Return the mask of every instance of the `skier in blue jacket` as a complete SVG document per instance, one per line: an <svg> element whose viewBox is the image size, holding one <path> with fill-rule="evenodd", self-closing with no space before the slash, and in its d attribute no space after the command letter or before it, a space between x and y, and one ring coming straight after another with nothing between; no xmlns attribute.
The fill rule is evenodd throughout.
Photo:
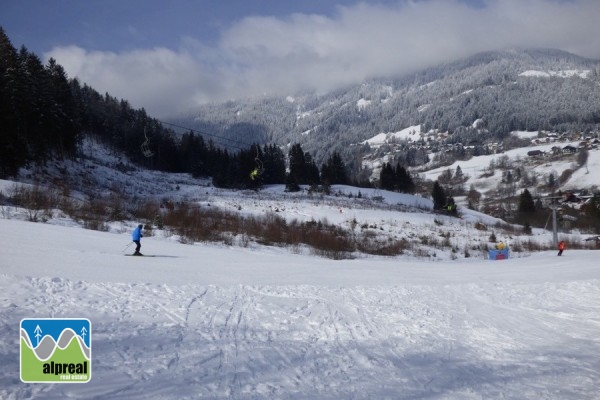
<svg viewBox="0 0 600 400"><path fill-rule="evenodd" d="M134 254L132 255L143 256L140 252L141 244L141 238L143 237L142 230L143 226L144 225L140 224L133 230L132 235L132 239L135 244L136 242L136 249Z"/></svg>

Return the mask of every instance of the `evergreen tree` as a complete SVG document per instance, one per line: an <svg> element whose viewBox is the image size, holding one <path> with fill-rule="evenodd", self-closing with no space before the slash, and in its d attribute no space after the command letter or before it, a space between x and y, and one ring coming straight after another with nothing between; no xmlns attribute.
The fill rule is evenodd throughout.
<svg viewBox="0 0 600 400"><path fill-rule="evenodd" d="M23 95L18 106L20 110L19 121L19 129L22 129L27 139L29 158L35 162L42 162L49 158L49 151L52 149L50 136L47 130L51 130L51 114L48 112L52 101L50 94L50 82L42 64L38 56L30 52L23 46L19 52L21 88Z"/></svg>
<svg viewBox="0 0 600 400"><path fill-rule="evenodd" d="M550 173L548 176L548 185L551 189L555 189L554 188L556 184L556 179L554 173Z"/></svg>
<svg viewBox="0 0 600 400"><path fill-rule="evenodd" d="M263 148L263 158L262 162L264 167L263 178L264 184L280 184L284 183L286 178L285 163L285 155L279 147L274 145L265 145Z"/></svg>
<svg viewBox="0 0 600 400"><path fill-rule="evenodd" d="M582 212L592 220L594 220L597 224L600 219L600 194L595 194L592 198L581 207Z"/></svg>
<svg viewBox="0 0 600 400"><path fill-rule="evenodd" d="M415 185L413 180L407 170L401 165L397 164L395 168L389 163L385 163L382 168L380 175L380 187L383 189L397 191L404 193L414 193L415 189Z"/></svg>
<svg viewBox="0 0 600 400"><path fill-rule="evenodd" d="M47 70L50 81L51 99L52 97L51 105L47 111L51 115L52 119L48 128L51 132L57 147L57 151L63 156L71 156L75 154L76 146L80 132L80 128L78 122L77 107L64 69L52 58L48 61Z"/></svg>
<svg viewBox="0 0 600 400"><path fill-rule="evenodd" d="M526 234L530 235L532 233L532 229L530 223L528 221L524 221L526 222L523 225L523 232Z"/></svg>
<svg viewBox="0 0 600 400"><path fill-rule="evenodd" d="M19 102L19 98L22 94L19 87L19 63L17 51L16 51L2 27L0 27L0 141L0 177L8 177L16 174L19 168L26 163L27 159L26 139L21 129L19 129L19 116L20 112L17 106Z"/></svg>
<svg viewBox="0 0 600 400"><path fill-rule="evenodd" d="M388 190L394 190L396 181L395 173L393 168L390 163L385 163L382 167L380 174L380 185L381 189Z"/></svg>
<svg viewBox="0 0 600 400"><path fill-rule="evenodd" d="M327 163L322 165L321 172L321 180L325 183L330 184L347 184L348 182L346 167L339 153L334 151L334 153L328 158Z"/></svg>
<svg viewBox="0 0 600 400"><path fill-rule="evenodd" d="M315 162L310 153L305 152L306 167L306 184L313 185L320 183L320 174L319 169Z"/></svg>
<svg viewBox="0 0 600 400"><path fill-rule="evenodd" d="M461 182L463 178L463 173L461 168L460 165L457 165L454 176L454 179L459 182Z"/></svg>
<svg viewBox="0 0 600 400"><path fill-rule="evenodd" d="M2 128L0 135L0 175L6 176L15 174L21 166L30 161L42 162L55 155L66 156L74 155L79 132L77 110L64 69L51 58L46 68L41 62L39 58L23 46L18 53L0 27L0 124Z"/></svg>
<svg viewBox="0 0 600 400"><path fill-rule="evenodd" d="M291 148L289 154L289 166L290 170L288 180L290 183L301 184L306 184L310 185L319 183L319 170L309 153L303 150L300 144L294 144Z"/></svg>
<svg viewBox="0 0 600 400"><path fill-rule="evenodd" d="M397 183L397 191L404 193L414 193L415 189L415 185L413 180L408 171L402 166L398 164L396 167L395 175Z"/></svg>
<svg viewBox="0 0 600 400"><path fill-rule="evenodd" d="M447 200L446 194L444 190L438 181L437 180L434 184L432 192L432 197L434 204L434 210L438 210L442 209L446 206Z"/></svg>
<svg viewBox="0 0 600 400"><path fill-rule="evenodd" d="M520 197L518 209L518 212L522 214L531 214L535 212L536 208L535 209L535 204L532 196L528 190L529 189L526 189L521 193Z"/></svg>
<svg viewBox="0 0 600 400"><path fill-rule="evenodd" d="M233 163L227 152L224 152L217 157L220 159L220 168L212 173L212 182L215 187L231 187L233 181L232 177Z"/></svg>
<svg viewBox="0 0 600 400"><path fill-rule="evenodd" d="M293 144L288 154L289 162L289 174L288 181L293 182L297 184L301 184L305 183L306 179L306 161L304 152L300 144Z"/></svg>
<svg viewBox="0 0 600 400"><path fill-rule="evenodd" d="M182 135L179 148L180 154L179 160L181 171L189 172L196 177L204 177L209 176L207 165L207 160L208 150L206 144L201 136L196 136L193 131L191 131Z"/></svg>

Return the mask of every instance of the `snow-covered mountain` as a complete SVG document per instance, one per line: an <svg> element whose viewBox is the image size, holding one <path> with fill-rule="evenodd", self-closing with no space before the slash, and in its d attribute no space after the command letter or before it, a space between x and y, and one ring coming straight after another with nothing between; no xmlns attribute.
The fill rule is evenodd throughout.
<svg viewBox="0 0 600 400"><path fill-rule="evenodd" d="M479 144L500 141L513 131L568 131L584 133L598 130L600 106L600 61L586 59L557 50L512 50L482 53L464 60L427 69L408 76L373 79L356 86L329 93L297 94L285 97L266 97L232 101L222 104L212 104L202 107L193 115L177 119L181 124L247 143L266 140L283 146L299 142L320 164L332 151L338 151L350 164L358 157L371 153L368 141L377 136L405 130L418 125L423 132L435 131L448 134L442 141L448 143Z"/></svg>

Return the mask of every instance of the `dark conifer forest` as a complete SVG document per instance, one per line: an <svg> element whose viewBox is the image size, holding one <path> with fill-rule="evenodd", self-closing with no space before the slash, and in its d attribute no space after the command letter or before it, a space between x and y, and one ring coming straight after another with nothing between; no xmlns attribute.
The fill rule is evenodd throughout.
<svg viewBox="0 0 600 400"><path fill-rule="evenodd" d="M20 168L32 164L42 164L54 158L74 158L77 154L78 146L86 135L94 138L115 151L121 152L141 167L169 172L190 173L197 177L212 177L215 186L235 188L257 188L265 184L283 183L289 178L286 172L286 157L280 147L269 144L246 143L241 140L234 141L191 129L182 130L180 126L162 122L149 116L144 109L133 109L126 100L120 100L107 93L101 94L90 86L75 79L69 79L62 66L51 58L45 66L38 56L23 47L19 50L14 48L4 30L0 26L0 177L16 176ZM319 170L306 152L305 164L300 165L292 152L295 162L293 174L302 173L291 178L301 183L319 184L321 180ZM349 183L343 162L337 154L332 160L332 165L323 166L328 184ZM219 145L219 139L228 140L227 146ZM304 153L299 144L292 149ZM176 132L171 126L179 128Z"/></svg>

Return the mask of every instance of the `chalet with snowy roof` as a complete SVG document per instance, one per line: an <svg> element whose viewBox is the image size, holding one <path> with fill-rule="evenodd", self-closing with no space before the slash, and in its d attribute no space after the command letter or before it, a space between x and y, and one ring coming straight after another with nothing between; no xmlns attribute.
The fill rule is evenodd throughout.
<svg viewBox="0 0 600 400"><path fill-rule="evenodd" d="M531 157L540 157L544 155L544 152L540 150L532 150L527 152L527 155Z"/></svg>

